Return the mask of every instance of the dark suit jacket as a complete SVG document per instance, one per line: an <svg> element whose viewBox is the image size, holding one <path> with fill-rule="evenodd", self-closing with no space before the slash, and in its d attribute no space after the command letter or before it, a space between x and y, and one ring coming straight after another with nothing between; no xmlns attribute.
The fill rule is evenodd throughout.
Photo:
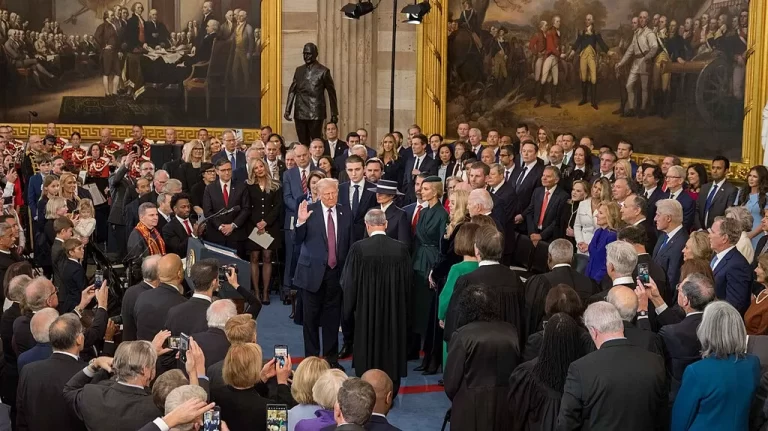
<svg viewBox="0 0 768 431"><path fill-rule="evenodd" d="M54 284L59 288L59 281L62 277L60 271L64 262L67 258L66 253L63 247L63 242L55 238L51 247L51 262L53 266L53 272Z"/></svg>
<svg viewBox="0 0 768 431"><path fill-rule="evenodd" d="M85 272L81 264L69 259L62 261L60 270L61 280L56 283L59 289L59 304L58 309L61 314L73 311L76 306L80 303L82 291L86 288Z"/></svg>
<svg viewBox="0 0 768 431"><path fill-rule="evenodd" d="M753 261L751 264L753 271L757 266L761 253L765 247L766 243L768 240L768 235L763 235L759 240L754 250L755 254L754 255Z"/></svg>
<svg viewBox="0 0 768 431"><path fill-rule="evenodd" d="M127 175L129 171L123 163L115 172L110 175L109 180L110 193L112 201L108 219L109 223L120 225L124 225L123 216L123 209L126 198L126 195L135 194L135 188L134 181Z"/></svg>
<svg viewBox="0 0 768 431"><path fill-rule="evenodd" d="M134 309L134 313L136 320L137 334L137 339L151 341L158 332L163 329L168 315L168 311L174 306L187 301L175 287L162 283L157 288L145 291L138 296Z"/></svg>
<svg viewBox="0 0 768 431"><path fill-rule="evenodd" d="M133 51L134 49L141 48L143 45L139 39L139 17L136 15L134 15L129 18L127 22L127 26L125 30L124 38L124 42L127 43L127 47L128 51ZM146 21L144 21L145 25L144 31L145 37L144 36L145 41L147 40Z"/></svg>
<svg viewBox="0 0 768 431"><path fill-rule="evenodd" d="M295 228L295 244L300 246L300 252L294 277L293 284L298 287L315 293L320 287L327 267L328 253L328 246L327 233L324 220L328 215L323 213L323 207L321 201L308 206L308 210L313 212L305 223ZM351 244L350 237L350 231L352 223L352 215L340 205L336 204L336 244L337 270L343 268L345 259Z"/></svg>
<svg viewBox="0 0 768 431"><path fill-rule="evenodd" d="M509 213L514 209L515 193L515 184L511 180L506 182L494 193L491 194L504 204L503 212L509 217ZM514 172L510 175L514 176Z"/></svg>
<svg viewBox="0 0 768 431"><path fill-rule="evenodd" d="M524 168L516 169L514 173L515 194L516 198L512 211L511 218L514 218L518 215L523 215L524 211L528 208L532 201L533 193L536 188L542 187L541 178L544 167L543 161L539 159L536 164L532 167L530 172L518 183L518 179L520 179ZM524 223L518 226L521 230L527 232L527 224Z"/></svg>
<svg viewBox="0 0 768 431"><path fill-rule="evenodd" d="M681 322L674 324L668 324L661 327L658 333L663 342L665 363L670 383L670 401L673 402L681 385L684 371L688 365L701 359L701 345L697 337L696 331L702 319L702 313L696 313L685 317Z"/></svg>
<svg viewBox="0 0 768 431"><path fill-rule="evenodd" d="M659 183L647 200L646 217L649 220L653 223L655 217L656 211L656 203L661 199L669 195L661 189L663 184ZM644 190L641 192L644 193Z"/></svg>
<svg viewBox="0 0 768 431"><path fill-rule="evenodd" d="M51 345L48 343L38 343L30 349L20 355L17 360L18 369L21 370L26 366L32 363L43 360L48 359L51 355L53 353Z"/></svg>
<svg viewBox="0 0 768 431"><path fill-rule="evenodd" d="M215 181L207 186L206 186L203 198L203 210L206 217L213 215L218 211L224 208L232 208L236 206L240 206L240 211L217 217L211 220L208 224L205 234L206 239L215 243L222 244L228 239L232 241L240 241L245 240L250 233L247 229L247 225L250 215L250 198L245 184L236 184L233 180L229 184L229 188L228 192L229 196L227 205L224 202L221 181ZM229 224L234 223L238 226L228 237L223 235L218 229L223 224Z"/></svg>
<svg viewBox="0 0 768 431"><path fill-rule="evenodd" d="M545 195L545 191L544 187L536 188L533 192L532 198L530 203L524 214L527 224L527 230L528 234L536 233L540 234L543 241L550 242L554 240L565 236L565 226L562 226L561 219L562 212L566 210L567 202L569 198L569 194L565 192L563 188L558 186L551 194L544 216L541 230L537 227L541 214L542 205Z"/></svg>
<svg viewBox="0 0 768 431"><path fill-rule="evenodd" d="M86 367L87 363L81 360L77 360L65 354L59 353L54 353L49 358L29 364L21 370L17 396L17 430L22 431L44 430L49 429L76 431L85 430L85 426L68 407L64 399L63 392L65 384L76 374Z"/></svg>
<svg viewBox="0 0 768 431"><path fill-rule="evenodd" d="M233 172L241 167L246 166L246 158L244 152L237 150L235 152L236 161L236 165L233 169ZM221 151L211 157L211 163L216 164L218 160L223 158L229 160L226 150L222 149Z"/></svg>
<svg viewBox="0 0 768 431"><path fill-rule="evenodd" d="M334 164L337 160L344 160L344 152L348 150L348 145L345 141L338 139L335 144L334 153ZM330 144L328 140L324 140L324 155L331 155Z"/></svg>
<svg viewBox="0 0 768 431"><path fill-rule="evenodd" d="M689 237L689 235L684 226L664 245L667 234L662 232L653 251L653 261L657 263L665 272L667 277L668 286L676 286L680 280L680 271L683 261L682 251Z"/></svg>
<svg viewBox="0 0 768 431"><path fill-rule="evenodd" d="M137 300L140 294L153 288L154 287L143 281L127 289L123 296L121 308L121 313L123 324L123 341L132 341L137 339L136 334L137 330L136 325L135 310L134 308Z"/></svg>
<svg viewBox="0 0 768 431"><path fill-rule="evenodd" d="M405 161L403 175L399 182L401 186L401 191L405 194L403 202L411 203L416 201L414 182L415 177L411 174L415 167L416 157L411 157ZM438 162L425 154L419 166L419 171L422 173L426 173L429 175L436 175L438 168Z"/></svg>
<svg viewBox="0 0 768 431"><path fill-rule="evenodd" d="M685 230L690 232L693 228L696 214L696 203L693 199L685 190L681 190L678 195L676 200L681 204L683 211L683 225ZM670 195L669 191L664 194L663 199L667 199Z"/></svg>
<svg viewBox="0 0 768 431"><path fill-rule="evenodd" d="M361 190L359 190L359 203L357 213L353 213L349 197L352 185L349 181L339 185L339 204L352 215L353 223L351 229L351 241L356 242L366 237L366 229L364 219L365 215L370 208L377 207L376 194L368 190L376 185L365 180Z"/></svg>
<svg viewBox="0 0 768 431"><path fill-rule="evenodd" d="M649 274L656 284L662 296L670 307L676 304L676 288L674 287L670 288L668 284L666 274L662 268L657 263L653 261L649 253L638 254L638 266L641 264L647 264L649 268ZM610 290L613 286L613 282L607 274L601 282L600 286L602 290ZM632 276L633 280L636 280L638 276L637 266L633 272ZM672 302L666 300L669 297L673 297ZM649 306L652 310L652 307L649 302ZM634 288L632 285L630 288Z"/></svg>
<svg viewBox="0 0 768 431"><path fill-rule="evenodd" d="M291 228L291 220L295 226L298 207L301 197L307 197L302 188L300 170L297 166L286 171L283 176L283 200L285 207L285 220L283 228L287 230ZM310 164L307 168L307 181L309 181L309 173L317 169Z"/></svg>
<svg viewBox="0 0 768 431"><path fill-rule="evenodd" d="M696 206L695 229L707 229L711 227L714 222L715 217L724 215L726 209L734 204L738 191L735 186L726 180L723 184L717 191L715 195L712 199L710 208L708 213L705 211L706 207L706 201L709 194L714 183L710 182L702 186L696 202Z"/></svg>
<svg viewBox="0 0 768 431"><path fill-rule="evenodd" d="M333 425L322 429L322 431L332 431L336 430L341 431L355 431L359 430L374 431L400 431L400 429L390 424L386 417L380 416L373 414L363 428L356 425L351 424L337 425L339 426Z"/></svg>
<svg viewBox="0 0 768 431"><path fill-rule="evenodd" d="M544 310L546 297L551 288L563 283L573 288L584 303L588 298L598 292L598 288L590 278L580 273L569 266L561 266L552 269L547 273L535 275L526 280L525 293L526 327L526 338L533 333L541 329L541 323L546 315Z"/></svg>
<svg viewBox="0 0 768 431"><path fill-rule="evenodd" d="M169 38L169 33L166 27L163 23L157 22L153 22L149 20L145 22L145 39L149 46L153 48L163 43L168 44ZM153 36L156 34L158 36Z"/></svg>
<svg viewBox="0 0 768 431"><path fill-rule="evenodd" d="M180 256L186 256L189 236L183 224L174 216L171 217L171 221L165 224L161 231L164 242L165 241L167 253L174 253ZM189 219L190 228L194 229L195 222L193 220Z"/></svg>
<svg viewBox="0 0 768 431"><path fill-rule="evenodd" d="M164 328L170 330L173 336L177 336L182 332L188 335L205 331L207 327L206 313L212 302L199 298L193 297L188 300L172 307L168 310Z"/></svg>
<svg viewBox="0 0 768 431"><path fill-rule="evenodd" d="M124 385L112 380L102 380L97 383L91 383L92 379L83 372L79 371L64 386L63 395L68 406L85 424L87 428L91 430L108 429L118 431L133 431L139 429L163 414L155 405L150 391L146 388L141 389ZM103 379L105 373L101 372L93 380Z"/></svg>
<svg viewBox="0 0 768 431"><path fill-rule="evenodd" d="M404 210L399 208L393 203L387 208L385 213L387 220L387 226L386 233L389 237L400 241L410 248L412 237L410 220Z"/></svg>
<svg viewBox="0 0 768 431"><path fill-rule="evenodd" d="M715 292L718 299L724 300L731 304L743 315L749 306L751 299L752 271L751 266L737 249L733 247L722 259L717 265L714 270L715 282Z"/></svg>
<svg viewBox="0 0 768 431"><path fill-rule="evenodd" d="M230 346L230 343L226 337L226 335L222 329L214 328L208 328L207 331L191 334L192 337L199 346L203 352L205 357L205 363L206 371L211 365L221 361L223 361Z"/></svg>
<svg viewBox="0 0 768 431"><path fill-rule="evenodd" d="M638 328L630 322L624 321L624 336L634 345L663 357L663 351L662 340L656 333Z"/></svg>
<svg viewBox="0 0 768 431"><path fill-rule="evenodd" d="M558 417L558 429L625 430L636 430L640 431L666 429L668 425L667 386L663 361L661 357L642 348L635 346L627 339L617 339L604 342L600 349L572 362L569 368Z"/></svg>

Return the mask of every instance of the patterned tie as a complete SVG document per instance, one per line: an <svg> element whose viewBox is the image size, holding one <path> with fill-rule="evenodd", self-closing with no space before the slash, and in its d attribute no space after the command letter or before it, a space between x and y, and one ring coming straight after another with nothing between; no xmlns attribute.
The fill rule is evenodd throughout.
<svg viewBox="0 0 768 431"><path fill-rule="evenodd" d="M354 215L358 215L357 214L359 207L359 185L354 185L355 190L354 190L352 198L352 211Z"/></svg>
<svg viewBox="0 0 768 431"><path fill-rule="evenodd" d="M543 224L544 219L546 210L547 209L549 200L550 192L548 189L545 193L545 196L541 207L541 211L540 216L538 221L538 225L540 228Z"/></svg>
<svg viewBox="0 0 768 431"><path fill-rule="evenodd" d="M191 236L192 234L192 230L188 220L184 220L183 223L188 236Z"/></svg>
<svg viewBox="0 0 768 431"><path fill-rule="evenodd" d="M333 213L331 208L328 209L327 226L328 252L328 258L327 263L330 268L335 268L337 264L336 247L336 237L335 226L334 221L332 215Z"/></svg>
<svg viewBox="0 0 768 431"><path fill-rule="evenodd" d="M273 178L279 180L279 169L277 161L275 161L272 166L272 174Z"/></svg>
<svg viewBox="0 0 768 431"><path fill-rule="evenodd" d="M306 194L307 192L307 182L306 171L302 169L301 180L301 184L303 193Z"/></svg>
<svg viewBox="0 0 768 431"><path fill-rule="evenodd" d="M414 216L412 222L412 233L415 234L418 221L420 217L420 212L421 212L423 208L421 205L417 205Z"/></svg>
<svg viewBox="0 0 768 431"><path fill-rule="evenodd" d="M223 199L226 207L227 206L228 206L229 193L228 192L228 184L225 183L223 187Z"/></svg>

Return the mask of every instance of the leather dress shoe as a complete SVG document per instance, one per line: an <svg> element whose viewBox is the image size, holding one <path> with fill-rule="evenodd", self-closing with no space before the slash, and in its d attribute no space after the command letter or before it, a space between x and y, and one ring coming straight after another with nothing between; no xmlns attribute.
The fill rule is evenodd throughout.
<svg viewBox="0 0 768 431"><path fill-rule="evenodd" d="M344 359L348 358L352 356L353 348L352 344L344 343L343 347L339 353L339 359Z"/></svg>

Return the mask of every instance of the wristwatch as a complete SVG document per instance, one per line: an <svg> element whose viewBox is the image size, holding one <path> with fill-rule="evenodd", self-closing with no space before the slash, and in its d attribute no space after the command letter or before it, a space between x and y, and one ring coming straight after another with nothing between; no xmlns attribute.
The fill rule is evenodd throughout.
<svg viewBox="0 0 768 431"><path fill-rule="evenodd" d="M647 317L648 315L648 311L638 311L637 314L638 317Z"/></svg>
<svg viewBox="0 0 768 431"><path fill-rule="evenodd" d="M88 364L88 367L90 371L95 373L98 369L95 365L95 358L93 359L91 359Z"/></svg>

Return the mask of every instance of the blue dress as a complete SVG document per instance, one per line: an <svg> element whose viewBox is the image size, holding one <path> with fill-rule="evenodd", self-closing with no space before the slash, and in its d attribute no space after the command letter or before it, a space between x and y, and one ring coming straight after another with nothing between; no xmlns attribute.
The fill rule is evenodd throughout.
<svg viewBox="0 0 768 431"><path fill-rule="evenodd" d="M753 230L760 226L761 219L763 218L763 210L768 208L768 204L767 203L764 209L759 208L759 193L749 194L749 198L745 205L745 206L750 212L753 218L753 222L752 229ZM757 249L757 244L760 239L765 233L761 232L751 240L753 248ZM737 198L737 205L738 203L738 196Z"/></svg>
<svg viewBox="0 0 768 431"><path fill-rule="evenodd" d="M686 367L683 376L682 385L675 400L672 412L671 430L715 430L744 431L748 430L749 422L750 406L759 382L761 373L759 360L756 356L748 355L740 360L732 355L725 359L719 359L711 357L705 358Z"/></svg>
<svg viewBox="0 0 768 431"><path fill-rule="evenodd" d="M588 248L589 256L589 260L586 269L585 274L597 283L601 283L607 271L606 264L606 260L607 252L606 247L608 244L617 240L617 234L614 230L602 228L597 228L591 241Z"/></svg>

